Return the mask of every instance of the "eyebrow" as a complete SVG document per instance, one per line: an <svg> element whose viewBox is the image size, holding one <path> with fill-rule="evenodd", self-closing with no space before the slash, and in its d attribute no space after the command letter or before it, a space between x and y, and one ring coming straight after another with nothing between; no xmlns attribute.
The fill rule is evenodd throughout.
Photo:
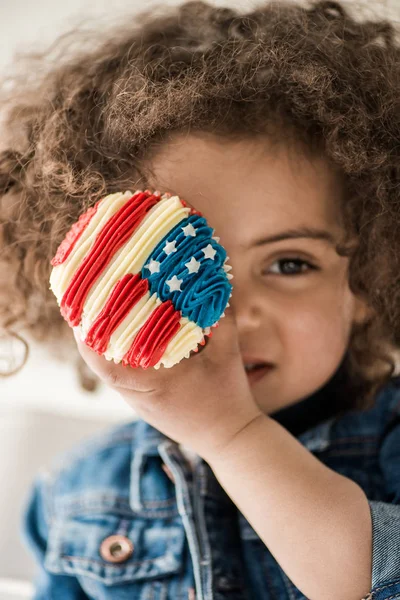
<svg viewBox="0 0 400 600"><path fill-rule="evenodd" d="M302 227L291 229L269 236L263 238L254 242L254 247L287 239L304 238L308 238L320 240L327 242L336 247L336 241L334 237L330 232L310 227Z"/></svg>

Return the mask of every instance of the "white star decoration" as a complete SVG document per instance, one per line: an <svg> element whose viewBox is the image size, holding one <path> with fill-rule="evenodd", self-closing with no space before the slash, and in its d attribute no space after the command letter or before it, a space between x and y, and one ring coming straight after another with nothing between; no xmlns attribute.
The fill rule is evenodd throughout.
<svg viewBox="0 0 400 600"><path fill-rule="evenodd" d="M189 262L185 264L190 274L191 273L197 273L201 265L201 263L194 258L194 255Z"/></svg>
<svg viewBox="0 0 400 600"><path fill-rule="evenodd" d="M168 255L172 253L177 251L176 246L175 248L176 242L176 240L172 240L174 241L168 242L166 243L164 247L164 252Z"/></svg>
<svg viewBox="0 0 400 600"><path fill-rule="evenodd" d="M166 282L170 289L170 292L176 291L180 291L181 292L180 286L183 281L179 279L174 275L171 279L166 281Z"/></svg>
<svg viewBox="0 0 400 600"><path fill-rule="evenodd" d="M185 236L196 236L196 230L190 223L186 226L181 228L184 232Z"/></svg>
<svg viewBox="0 0 400 600"><path fill-rule="evenodd" d="M207 244L209 245L201 250L205 253L204 254L205 258L208 258L214 260L215 254L216 254L216 250L213 248L211 244Z"/></svg>
<svg viewBox="0 0 400 600"><path fill-rule="evenodd" d="M156 261L152 259L148 265L146 265L146 268L153 274L157 272L160 272L160 262Z"/></svg>

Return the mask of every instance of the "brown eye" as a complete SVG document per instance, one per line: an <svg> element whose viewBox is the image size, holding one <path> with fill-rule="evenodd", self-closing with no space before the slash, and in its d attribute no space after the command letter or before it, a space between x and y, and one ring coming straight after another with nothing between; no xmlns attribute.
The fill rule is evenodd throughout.
<svg viewBox="0 0 400 600"><path fill-rule="evenodd" d="M309 262L303 260L299 258L291 258L287 257L285 258L279 259L274 262L273 265L277 264L282 266L281 272L277 271L272 271L273 274L279 274L292 276L293 275L299 275L306 274L312 270L317 270L317 267L313 265ZM304 266L307 268L300 268Z"/></svg>

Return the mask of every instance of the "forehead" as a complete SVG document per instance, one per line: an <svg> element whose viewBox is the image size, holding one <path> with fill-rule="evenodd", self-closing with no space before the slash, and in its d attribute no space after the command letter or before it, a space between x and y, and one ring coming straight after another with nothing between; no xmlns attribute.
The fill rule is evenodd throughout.
<svg viewBox="0 0 400 600"><path fill-rule="evenodd" d="M265 138L243 141L223 141L211 135L193 134L186 135L175 135L160 147L149 163L149 180L152 188L177 194L202 213L221 238L221 243L234 243L244 247L251 246L253 241L267 234L272 234L285 228L301 226L326 228L333 232L340 229L340 197L343 192L341 180L323 157L308 158L292 147L278 146Z"/></svg>

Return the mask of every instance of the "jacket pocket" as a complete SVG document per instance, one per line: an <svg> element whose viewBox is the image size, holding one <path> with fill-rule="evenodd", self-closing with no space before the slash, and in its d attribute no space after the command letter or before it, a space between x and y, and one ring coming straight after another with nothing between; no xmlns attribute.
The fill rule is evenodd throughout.
<svg viewBox="0 0 400 600"><path fill-rule="evenodd" d="M160 519L129 518L114 514L92 513L81 513L54 520L50 528L44 567L51 573L75 576L90 598L129 598L133 600L145 598L149 593L149 587L162 591L165 598L173 597L169 588L172 576L182 573L184 566L185 531L179 517ZM115 562L104 557L104 548L110 548L111 541L116 539L125 542L124 548L119 555L120 562ZM158 594L153 593L154 598L158 598Z"/></svg>

